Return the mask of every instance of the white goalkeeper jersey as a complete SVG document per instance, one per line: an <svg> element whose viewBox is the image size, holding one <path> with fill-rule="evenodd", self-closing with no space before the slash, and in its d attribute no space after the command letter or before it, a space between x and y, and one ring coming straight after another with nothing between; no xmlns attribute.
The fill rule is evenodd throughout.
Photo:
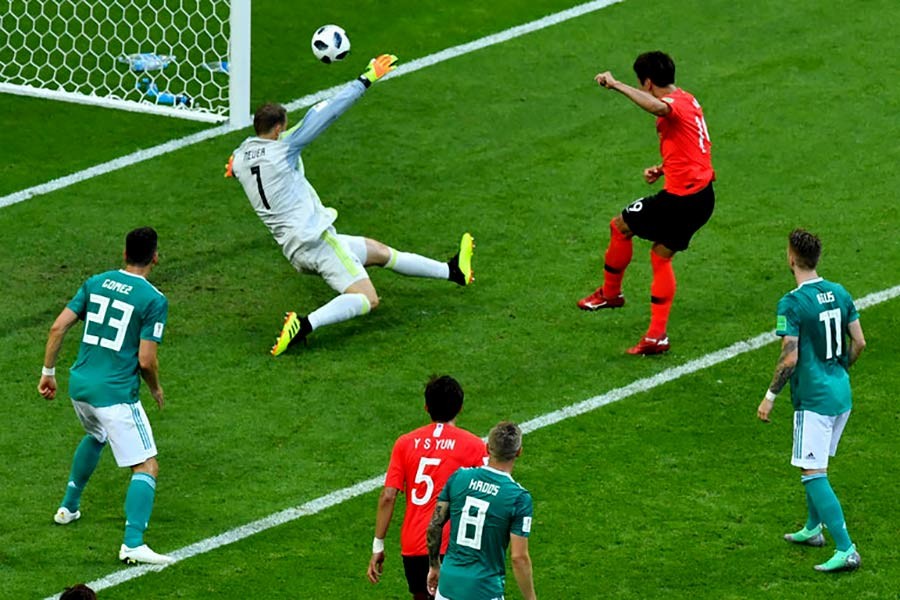
<svg viewBox="0 0 900 600"><path fill-rule="evenodd" d="M233 174L243 187L253 209L270 231L288 259L305 244L319 240L322 234L337 218L337 211L323 205L317 193L305 176L304 166L300 155L301 151L362 96L366 88L360 81L352 81L332 98L321 102L311 108L298 125L288 130L277 141L250 136L234 151Z"/></svg>

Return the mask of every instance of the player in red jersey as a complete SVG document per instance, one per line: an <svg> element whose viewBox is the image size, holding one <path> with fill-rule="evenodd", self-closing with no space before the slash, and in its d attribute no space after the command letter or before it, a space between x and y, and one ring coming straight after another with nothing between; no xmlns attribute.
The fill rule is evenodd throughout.
<svg viewBox="0 0 900 600"><path fill-rule="evenodd" d="M367 573L372 584L379 582L385 560L384 541L393 512L397 494L402 491L406 494L406 509L401 531L401 552L409 590L414 600L432 600L433 596L428 593L426 583L429 567L426 532L440 492L448 479L459 468L485 465L487 456L485 441L473 434L455 426L455 420L463 405L463 390L457 381L448 376L432 377L425 389L425 407L431 418L432 423L401 436L395 441L383 489L378 504L372 554ZM449 523L447 523L441 555L445 554L449 538Z"/></svg>
<svg viewBox="0 0 900 600"><path fill-rule="evenodd" d="M644 169L643 177L649 185L664 177L664 189L656 194L635 200L610 222L611 237L605 256L603 285L577 303L581 309L592 310L621 307L626 302L620 290L624 273L632 257L632 236L653 241L650 255L653 274L651 289L651 321L647 334L627 353L642 355L664 353L670 348L667 332L667 323L676 287L672 258L676 252L686 250L692 237L712 216L715 200L712 182L716 178L711 162L711 142L701 106L691 94L675 86L675 64L667 54L657 51L639 55L633 66L641 89L617 81L609 71L598 74L595 79L601 87L619 92L646 111L657 116L656 123L663 163Z"/></svg>

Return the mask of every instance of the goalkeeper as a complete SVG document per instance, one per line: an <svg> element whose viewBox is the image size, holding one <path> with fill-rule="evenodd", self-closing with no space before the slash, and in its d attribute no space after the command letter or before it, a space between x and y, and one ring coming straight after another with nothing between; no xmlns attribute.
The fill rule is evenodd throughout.
<svg viewBox="0 0 900 600"><path fill-rule="evenodd" d="M357 101L371 85L395 68L397 56L385 54L370 61L365 72L332 97L313 106L299 123L289 130L286 109L279 104L267 103L258 108L254 116L255 136L247 138L234 152L227 167L226 176L234 176L241 184L252 207L280 245L285 256L298 271L318 274L340 295L303 317L292 311L286 313L281 333L270 351L276 357L295 342L304 339L319 327L351 319L369 312L378 306L379 299L365 268L369 266L385 267L403 275L448 280L465 287L473 281L472 268L473 238L467 233L462 236L458 253L446 262L396 250L374 239L338 234L334 227L338 211L324 205L305 175L301 151Z"/></svg>

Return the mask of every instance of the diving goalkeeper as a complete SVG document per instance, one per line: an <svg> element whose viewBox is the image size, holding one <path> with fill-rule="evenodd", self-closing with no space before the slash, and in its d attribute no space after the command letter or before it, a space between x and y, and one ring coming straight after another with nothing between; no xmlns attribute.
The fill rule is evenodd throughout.
<svg viewBox="0 0 900 600"><path fill-rule="evenodd" d="M403 275L448 280L465 287L473 282L472 266L473 240L468 232L462 236L458 253L445 263L416 254L399 251L376 240L364 237L338 234L334 226L338 211L324 205L305 175L301 151L357 101L371 85L395 68L397 56L384 54L370 61L365 72L332 97L313 106L299 123L289 130L286 108L269 102L258 108L254 116L255 136L248 138L233 152L225 176L233 176L241 183L252 207L280 245L285 256L298 271L318 274L340 295L303 317L292 311L286 313L281 332L270 352L275 356L281 355L292 343L304 339L317 328L366 314L378 306L379 299L365 268L369 266L385 267Z"/></svg>

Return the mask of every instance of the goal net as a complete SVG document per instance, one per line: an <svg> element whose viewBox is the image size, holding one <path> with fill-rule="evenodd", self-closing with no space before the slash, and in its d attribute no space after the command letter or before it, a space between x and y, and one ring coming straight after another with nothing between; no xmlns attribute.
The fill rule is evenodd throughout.
<svg viewBox="0 0 900 600"><path fill-rule="evenodd" d="M0 91L214 122L229 120L236 125L246 125L249 119L250 0L0 0Z"/></svg>

